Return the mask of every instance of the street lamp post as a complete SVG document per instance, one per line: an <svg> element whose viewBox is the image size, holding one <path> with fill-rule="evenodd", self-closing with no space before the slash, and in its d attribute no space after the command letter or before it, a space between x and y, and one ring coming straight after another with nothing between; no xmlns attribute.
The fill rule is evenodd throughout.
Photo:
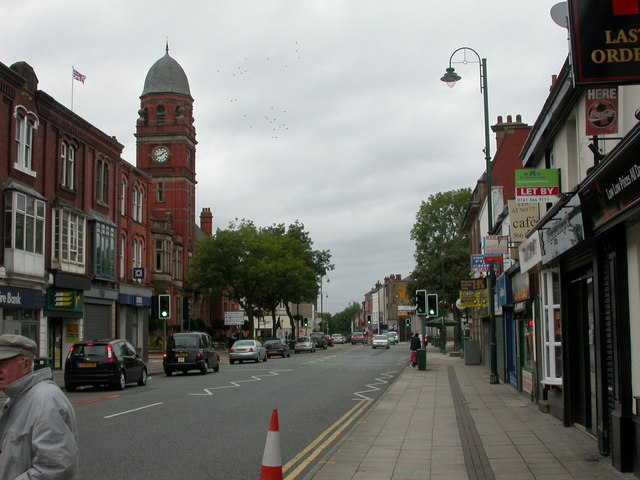
<svg viewBox="0 0 640 480"><path fill-rule="evenodd" d="M488 233L490 234L493 229L493 213L492 192L491 169L490 138L490 126L488 106L487 71L487 63L486 58L481 58L479 54L473 49L468 47L460 47L451 54L449 62L449 66L441 80L452 88L461 78L452 66L452 59L457 52L462 51L464 55L462 62L458 62L463 64L472 63L476 63L475 61L469 62L466 57L466 52L471 52L477 57L480 70L480 78L481 82L480 87L484 102L484 123L485 143L484 154L485 152L487 203ZM499 379L497 371L496 328L494 306L494 295L493 290L495 282L495 273L492 267L489 271L488 288L488 310L490 322L490 383L495 384L499 383Z"/></svg>

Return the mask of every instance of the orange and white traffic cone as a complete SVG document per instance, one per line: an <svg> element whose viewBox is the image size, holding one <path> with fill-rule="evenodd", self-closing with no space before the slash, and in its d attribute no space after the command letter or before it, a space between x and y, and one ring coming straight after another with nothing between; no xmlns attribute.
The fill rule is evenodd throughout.
<svg viewBox="0 0 640 480"><path fill-rule="evenodd" d="M283 480L282 460L279 435L278 412L274 408L272 414L266 441L263 457L260 475L260 480Z"/></svg>

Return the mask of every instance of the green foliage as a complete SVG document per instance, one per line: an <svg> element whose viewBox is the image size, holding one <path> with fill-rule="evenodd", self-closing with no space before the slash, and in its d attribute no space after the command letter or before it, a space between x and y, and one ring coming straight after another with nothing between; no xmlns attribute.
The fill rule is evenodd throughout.
<svg viewBox="0 0 640 480"><path fill-rule="evenodd" d="M296 222L287 227L283 224L258 229L250 220L233 221L226 230L218 229L214 235L199 242L191 268L189 278L195 288L215 296L225 292L246 311L253 331L253 318L260 313L273 314L279 303L300 303L313 301L318 293L317 279L333 268L329 251L312 250L313 243L301 223Z"/></svg>
<svg viewBox="0 0 640 480"><path fill-rule="evenodd" d="M331 316L330 323L329 322L331 333L340 333L347 335L354 330L361 311L360 305L355 301L342 311Z"/></svg>
<svg viewBox="0 0 640 480"><path fill-rule="evenodd" d="M468 233L462 226L466 210L471 198L472 193L469 187L457 190L437 193L428 197L427 202L423 201L416 216L416 221L411 231L411 239L415 242L416 248L415 256L416 266L413 275L413 284L409 286L411 292L420 287L430 293L438 293L441 300L451 304L458 298L460 280L469 276L469 262Z"/></svg>

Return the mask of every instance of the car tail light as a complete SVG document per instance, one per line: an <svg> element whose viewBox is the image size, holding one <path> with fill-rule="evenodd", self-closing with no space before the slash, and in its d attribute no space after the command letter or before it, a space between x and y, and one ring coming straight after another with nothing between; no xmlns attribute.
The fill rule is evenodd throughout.
<svg viewBox="0 0 640 480"><path fill-rule="evenodd" d="M164 359L167 359L167 354L165 351L162 356L164 361Z"/></svg>
<svg viewBox="0 0 640 480"><path fill-rule="evenodd" d="M112 345L108 344L107 347L107 362L113 362L114 360L113 349Z"/></svg>
<svg viewBox="0 0 640 480"><path fill-rule="evenodd" d="M74 347L72 346L69 351L67 356L66 359L65 364L70 363L70 359L73 353L74 349Z"/></svg>
<svg viewBox="0 0 640 480"><path fill-rule="evenodd" d="M196 360L201 360L202 356L201 352L197 352L196 356Z"/></svg>
<svg viewBox="0 0 640 480"><path fill-rule="evenodd" d="M230 353L234 353L235 351L234 347L233 349L232 347L230 350Z"/></svg>
<svg viewBox="0 0 640 480"><path fill-rule="evenodd" d="M254 350L255 349L251 348L250 347L249 352L254 352Z"/></svg>

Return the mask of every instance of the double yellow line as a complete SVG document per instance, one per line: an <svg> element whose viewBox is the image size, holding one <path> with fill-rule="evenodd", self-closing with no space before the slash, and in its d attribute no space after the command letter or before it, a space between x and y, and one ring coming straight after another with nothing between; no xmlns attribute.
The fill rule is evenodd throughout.
<svg viewBox="0 0 640 480"><path fill-rule="evenodd" d="M283 466L283 473L288 472L295 464L297 467L285 476L283 480L295 480L299 474L307 468L318 456L324 452L326 448L334 442L338 436L342 434L344 430L354 423L368 406L371 404L371 400L361 400L339 419L292 459Z"/></svg>

